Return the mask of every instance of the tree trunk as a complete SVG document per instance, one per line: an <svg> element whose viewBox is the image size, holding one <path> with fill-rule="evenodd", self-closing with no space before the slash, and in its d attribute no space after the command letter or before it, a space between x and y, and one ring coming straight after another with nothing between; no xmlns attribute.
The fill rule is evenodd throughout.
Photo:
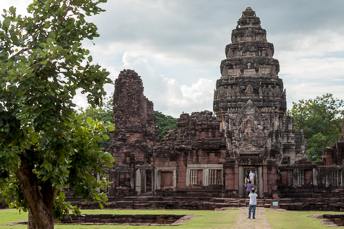
<svg viewBox="0 0 344 229"><path fill-rule="evenodd" d="M45 229L45 228L49 229L53 229L54 227L54 220L51 213L46 212L42 212L37 214L34 214L38 212L34 212L37 210L31 210L31 208L29 208L28 221L28 229Z"/></svg>
<svg viewBox="0 0 344 229"><path fill-rule="evenodd" d="M54 197L54 190L51 184L47 182L42 184L38 181L37 177L32 171L33 167L23 155L21 158L21 165L17 173L17 175L20 185L21 190L23 194L29 210L28 219L28 229L53 229L54 227L53 209Z"/></svg>

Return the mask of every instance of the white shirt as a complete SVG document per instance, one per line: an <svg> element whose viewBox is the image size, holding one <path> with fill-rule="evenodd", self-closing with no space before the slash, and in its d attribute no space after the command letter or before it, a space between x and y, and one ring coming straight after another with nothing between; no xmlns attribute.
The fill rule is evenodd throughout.
<svg viewBox="0 0 344 229"><path fill-rule="evenodd" d="M249 205L257 205L257 193L252 193L252 191L249 195L250 200L249 201Z"/></svg>

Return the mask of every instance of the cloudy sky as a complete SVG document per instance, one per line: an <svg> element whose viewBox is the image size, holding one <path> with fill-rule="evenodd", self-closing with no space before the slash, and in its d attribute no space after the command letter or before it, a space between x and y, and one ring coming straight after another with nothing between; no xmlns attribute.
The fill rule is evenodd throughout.
<svg viewBox="0 0 344 229"><path fill-rule="evenodd" d="M91 49L96 61L111 71L111 78L114 80L122 69L127 68L133 69L141 75L145 89L145 95L154 102L155 109L176 117L183 112L199 111L204 109L212 110L213 94L216 80L220 77L219 64L225 56L224 51L225 45L230 42L230 34L242 12L247 6L251 6L261 19L263 28L267 30L268 40L275 45L275 56L280 62L281 70L279 76L283 79L287 91L288 107L293 102L306 98L312 98L325 93L333 93L335 97L344 99L344 13L344 0L290 0L286 1L260 0L148 0L109 0L104 6L106 12L91 19L98 25L101 37L96 40L94 46L90 43L84 43ZM18 7L19 12L24 12L29 0L0 0L0 8L7 8L10 4ZM75 100L79 106L86 106L86 100L79 96ZM107 85L106 89L111 96L113 90L113 85Z"/></svg>

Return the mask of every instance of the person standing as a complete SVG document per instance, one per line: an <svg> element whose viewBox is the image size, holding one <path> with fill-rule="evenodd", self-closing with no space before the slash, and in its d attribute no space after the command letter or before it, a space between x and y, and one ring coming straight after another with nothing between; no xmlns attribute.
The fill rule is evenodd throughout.
<svg viewBox="0 0 344 229"><path fill-rule="evenodd" d="M249 208L248 219L250 219L251 218L251 214L252 212L252 219L255 219L256 208L257 202L257 193L255 193L255 189L253 189L255 188L251 189L251 191L249 195Z"/></svg>
<svg viewBox="0 0 344 229"><path fill-rule="evenodd" d="M246 185L246 191L247 195L250 194L252 189L254 189L254 186L250 180L249 180L247 184Z"/></svg>

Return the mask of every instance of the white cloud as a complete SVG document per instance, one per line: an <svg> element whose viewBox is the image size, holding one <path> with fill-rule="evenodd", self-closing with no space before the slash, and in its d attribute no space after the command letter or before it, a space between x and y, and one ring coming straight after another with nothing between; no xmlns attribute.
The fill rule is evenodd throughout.
<svg viewBox="0 0 344 229"><path fill-rule="evenodd" d="M176 117L183 112L189 112L206 109L211 109L213 96L214 83L212 80L201 78L189 84L182 80L184 78L177 79L165 75L160 70L159 63L166 63L167 58L159 54L148 56L143 53L128 52L124 52L122 58L123 68L128 68L135 69L142 78L145 89L145 95L154 102L155 109L174 116ZM168 64L171 68L175 63Z"/></svg>
<svg viewBox="0 0 344 229"><path fill-rule="evenodd" d="M167 90L163 97L168 106L166 111L174 116L178 116L180 113L185 112L190 113L194 111L207 110L212 110L213 93L214 87L214 82L210 80L202 78L190 85L187 85L178 83L173 79L163 78L166 83ZM179 111L181 112L174 112Z"/></svg>
<svg viewBox="0 0 344 229"><path fill-rule="evenodd" d="M24 14L26 13L26 9L29 4L30 3L33 1L29 0L1 0L0 5L0 9L7 9L12 6L15 6L18 14Z"/></svg>
<svg viewBox="0 0 344 229"><path fill-rule="evenodd" d="M344 42L344 35L334 32L325 30L321 32L317 31L311 34L296 34L284 37L279 37L275 43L276 49L276 58L280 60L281 69L280 73L281 77L284 81L287 92L287 97L289 108L292 102L296 102L301 99L309 99L327 93L332 93L336 97L344 99ZM284 47L283 44L284 39L289 44ZM278 46L282 44L280 52Z"/></svg>

